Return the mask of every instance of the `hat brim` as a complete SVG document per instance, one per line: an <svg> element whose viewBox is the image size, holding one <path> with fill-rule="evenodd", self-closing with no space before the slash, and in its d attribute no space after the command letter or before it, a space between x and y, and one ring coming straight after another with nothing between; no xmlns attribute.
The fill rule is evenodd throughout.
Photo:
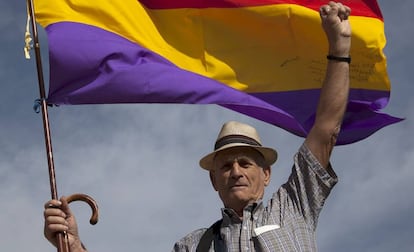
<svg viewBox="0 0 414 252"><path fill-rule="evenodd" d="M232 143L234 144L229 144L222 147L208 154L202 158L200 159L199 163L200 167L204 169L209 171L213 169L214 158L217 153L227 149L241 147L249 147L254 149L261 153L265 159L266 165L270 166L274 164L276 162L278 155L277 156L277 151L271 148L259 146L255 146L247 144L237 143Z"/></svg>

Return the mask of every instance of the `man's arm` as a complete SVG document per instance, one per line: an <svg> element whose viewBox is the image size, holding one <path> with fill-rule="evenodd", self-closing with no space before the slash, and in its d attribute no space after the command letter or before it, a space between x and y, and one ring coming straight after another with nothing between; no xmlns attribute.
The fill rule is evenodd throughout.
<svg viewBox="0 0 414 252"><path fill-rule="evenodd" d="M330 155L337 139L347 103L349 91L349 63L345 61L340 61L336 59L329 59L327 66L326 75L322 87L314 125L310 131L305 141L306 145L324 168L328 167ZM323 28L326 34L329 44L329 48L328 55L339 57L349 57L351 42L351 28L348 19L350 12L350 8L339 3L331 2L327 5L320 7L320 14Z"/></svg>

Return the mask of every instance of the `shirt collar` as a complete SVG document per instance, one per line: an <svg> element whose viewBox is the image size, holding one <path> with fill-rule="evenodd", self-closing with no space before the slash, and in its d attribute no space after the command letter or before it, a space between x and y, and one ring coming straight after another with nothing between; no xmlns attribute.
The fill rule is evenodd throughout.
<svg viewBox="0 0 414 252"><path fill-rule="evenodd" d="M224 224L238 223L241 223L242 221L238 215L233 209L229 208L223 208L221 209L223 221ZM243 211L243 215L246 216L254 216L258 214L258 209L259 209L263 208L263 204L261 200L258 201L250 204L245 207Z"/></svg>

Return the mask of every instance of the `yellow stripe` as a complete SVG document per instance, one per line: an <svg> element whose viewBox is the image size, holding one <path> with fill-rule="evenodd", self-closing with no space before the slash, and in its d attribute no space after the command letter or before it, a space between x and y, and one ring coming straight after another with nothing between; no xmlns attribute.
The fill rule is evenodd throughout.
<svg viewBox="0 0 414 252"><path fill-rule="evenodd" d="M168 59L180 67L223 82L235 88L248 92L261 92L284 91L319 88L322 82L326 64L327 41L320 25L318 12L300 6L287 4L256 7L221 9L212 8L200 9L147 10L136 0L108 1L94 1L72 0L61 1L43 0L35 0L35 4L38 21L44 27L50 24L63 21L70 21L92 25L113 32L157 53ZM352 88L363 88L375 90L389 90L390 86L386 70L386 61L381 49L385 46L384 26L381 20L365 17L350 17L353 33L352 47L351 84ZM277 79L277 85L273 84Z"/></svg>

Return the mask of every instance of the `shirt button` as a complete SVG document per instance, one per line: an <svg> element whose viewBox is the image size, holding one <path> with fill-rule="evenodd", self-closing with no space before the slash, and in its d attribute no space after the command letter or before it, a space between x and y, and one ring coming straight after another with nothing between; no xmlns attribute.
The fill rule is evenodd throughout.
<svg viewBox="0 0 414 252"><path fill-rule="evenodd" d="M245 230L248 228L245 226L242 227L244 231Z"/></svg>
<svg viewBox="0 0 414 252"><path fill-rule="evenodd" d="M245 249L247 251L249 251L249 247L246 246Z"/></svg>

